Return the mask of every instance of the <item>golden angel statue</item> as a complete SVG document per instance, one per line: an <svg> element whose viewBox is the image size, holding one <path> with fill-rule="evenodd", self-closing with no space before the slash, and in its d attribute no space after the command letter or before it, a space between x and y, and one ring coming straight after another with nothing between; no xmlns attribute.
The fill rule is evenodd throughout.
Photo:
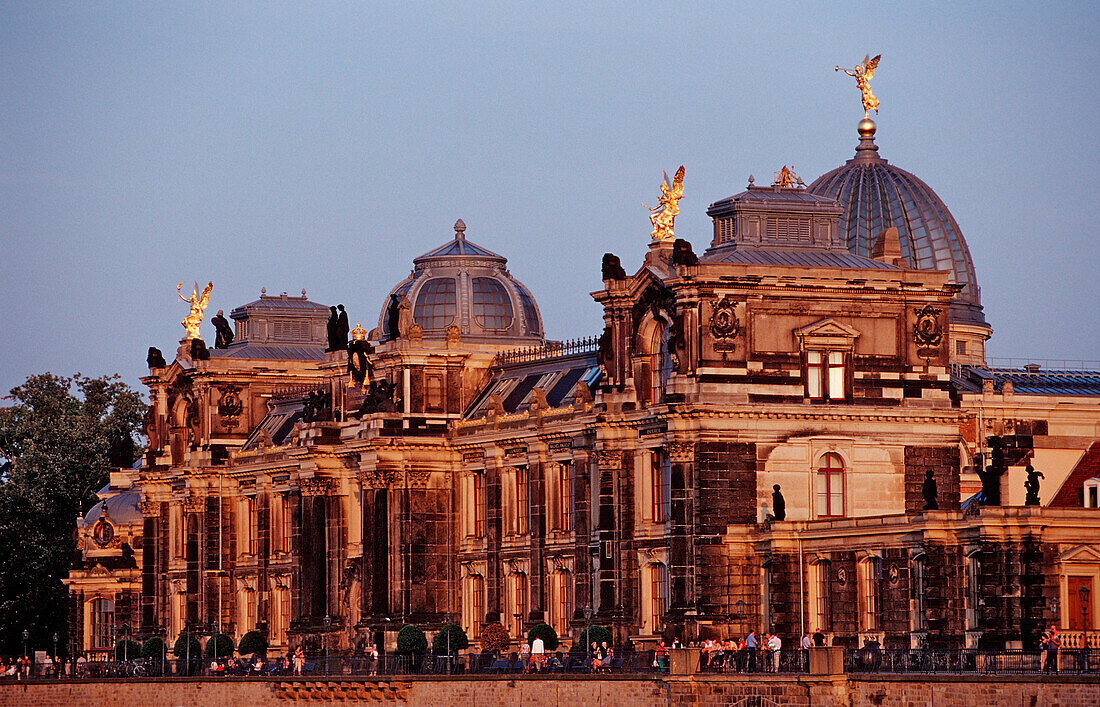
<svg viewBox="0 0 1100 707"><path fill-rule="evenodd" d="M197 281L190 297L186 298L182 296L182 281L177 288L179 298L190 305L190 312L181 322L187 333L187 339L201 339L201 333L200 328L205 310L209 303L210 294L212 289L212 282L205 287L200 295L198 289Z"/></svg>
<svg viewBox="0 0 1100 707"><path fill-rule="evenodd" d="M862 96L862 104L865 110L865 119L869 114L870 110L878 111L879 102L872 92L869 83L873 77L882 55L877 55L872 59L865 55L863 62L850 70L836 66L834 71L843 71L850 76L855 77Z"/></svg>
<svg viewBox="0 0 1100 707"><path fill-rule="evenodd" d="M685 168L681 164L670 185L667 173L664 174L664 181L661 186L661 192L657 207L648 207L645 203L641 204L652 212L650 218L653 228L651 234L654 241L674 240L674 221L679 212L678 201L683 195L683 183Z"/></svg>

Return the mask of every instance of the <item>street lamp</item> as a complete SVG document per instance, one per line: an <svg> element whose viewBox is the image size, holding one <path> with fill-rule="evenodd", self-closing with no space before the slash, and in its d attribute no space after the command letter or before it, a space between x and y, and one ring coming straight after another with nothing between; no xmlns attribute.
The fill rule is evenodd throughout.
<svg viewBox="0 0 1100 707"><path fill-rule="evenodd" d="M325 627L324 638L325 666L325 675L329 674L328 636L328 632L331 626L331 615L326 614L324 618L324 623Z"/></svg>
<svg viewBox="0 0 1100 707"><path fill-rule="evenodd" d="M27 643L29 636L29 630L23 629L22 636L24 644L24 657L27 657Z"/></svg>
<svg viewBox="0 0 1100 707"><path fill-rule="evenodd" d="M447 647L447 656L446 658L447 674L451 674L451 643L450 641L451 631L449 627L453 616L449 610L446 614L446 624L444 628L446 633Z"/></svg>
<svg viewBox="0 0 1100 707"><path fill-rule="evenodd" d="M1082 641L1082 654L1084 658L1084 667L1087 667L1087 653L1089 646L1088 642L1089 614L1089 604L1090 588L1086 585L1082 584L1079 589L1081 605L1083 636Z"/></svg>
<svg viewBox="0 0 1100 707"><path fill-rule="evenodd" d="M585 605L583 612L585 619L585 639L586 657L591 659L591 647L590 622L593 611L590 603Z"/></svg>
<svg viewBox="0 0 1100 707"><path fill-rule="evenodd" d="M743 638L743 620L746 603L743 598L739 598L736 602L736 606L739 622L739 638Z"/></svg>
<svg viewBox="0 0 1100 707"><path fill-rule="evenodd" d="M53 656L56 662L59 657L58 655L57 646L59 637L56 631L53 633L53 637L54 651ZM60 675L60 665L57 666L58 672L59 677Z"/></svg>

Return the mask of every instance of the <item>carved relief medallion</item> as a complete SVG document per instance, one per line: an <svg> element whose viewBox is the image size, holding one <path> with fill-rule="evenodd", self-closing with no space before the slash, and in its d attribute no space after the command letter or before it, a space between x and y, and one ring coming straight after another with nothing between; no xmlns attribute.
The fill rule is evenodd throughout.
<svg viewBox="0 0 1100 707"><path fill-rule="evenodd" d="M239 417L244 409L239 396L240 389L235 386L222 386L218 388L220 393L220 397L217 410L223 427L230 430L236 428L239 424Z"/></svg>
<svg viewBox="0 0 1100 707"><path fill-rule="evenodd" d="M921 356L926 355L923 350L933 349L926 354L934 356L942 341L943 337L942 325L939 316L942 310L929 304L921 308L913 309L917 317L914 327L914 340L918 347L918 352Z"/></svg>
<svg viewBox="0 0 1100 707"><path fill-rule="evenodd" d="M710 322L709 329L714 341L714 347L716 351L731 352L735 350L735 341L741 330L741 326L736 314L736 303L728 296L723 296L714 306Z"/></svg>

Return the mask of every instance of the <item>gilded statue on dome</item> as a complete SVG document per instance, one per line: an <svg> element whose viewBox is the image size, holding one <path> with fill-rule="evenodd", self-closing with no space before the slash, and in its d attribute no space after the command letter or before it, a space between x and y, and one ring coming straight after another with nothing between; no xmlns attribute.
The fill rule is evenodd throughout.
<svg viewBox="0 0 1100 707"><path fill-rule="evenodd" d="M648 207L645 203L641 204L652 212L650 218L653 228L651 234L654 241L674 240L674 225L675 217L679 213L678 202L683 195L683 183L685 168L681 164L670 185L667 173L664 174L664 181L661 186L661 192L657 207Z"/></svg>
<svg viewBox="0 0 1100 707"><path fill-rule="evenodd" d="M200 295L198 289L197 281L189 298L182 297L182 281L177 288L179 298L190 305L190 312L181 322L186 331L186 339L201 339L200 327L203 319L204 312L209 303L210 293L213 287L211 282L205 287Z"/></svg>
<svg viewBox="0 0 1100 707"><path fill-rule="evenodd" d="M865 118L869 116L870 109L878 112L879 101L872 92L869 83L873 77L882 55L877 55L873 59L866 55L863 62L850 70L836 66L834 71L843 71L850 76L856 78L857 86L861 92L862 104L865 110Z"/></svg>

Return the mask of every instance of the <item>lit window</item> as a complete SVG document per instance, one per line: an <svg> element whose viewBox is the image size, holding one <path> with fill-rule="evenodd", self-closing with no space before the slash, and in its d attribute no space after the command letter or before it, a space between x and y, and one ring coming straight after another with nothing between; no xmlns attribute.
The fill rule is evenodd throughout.
<svg viewBox="0 0 1100 707"><path fill-rule="evenodd" d="M481 625L485 617L484 602L484 581L482 575L472 575L466 578L463 601L465 629L469 635L474 636L481 634Z"/></svg>
<svg viewBox="0 0 1100 707"><path fill-rule="evenodd" d="M572 462L561 462L550 466L550 477L548 485L548 507L547 511L551 530L565 532L572 530Z"/></svg>
<svg viewBox="0 0 1100 707"><path fill-rule="evenodd" d="M667 608L668 583L667 568L663 563L653 563L646 566L647 582L646 610L645 623L643 627L643 632L654 634L659 632L661 624L661 619Z"/></svg>
<svg viewBox="0 0 1100 707"><path fill-rule="evenodd" d="M495 278L475 277L472 282L472 294L473 314L476 323L484 329L500 331L510 327L513 320L513 312L510 298L505 288Z"/></svg>
<svg viewBox="0 0 1100 707"><path fill-rule="evenodd" d="M418 293L414 310L414 321L426 330L443 330L454 322L457 311L456 281L452 278L437 278L428 281Z"/></svg>
<svg viewBox="0 0 1100 707"><path fill-rule="evenodd" d="M827 453L822 460L822 466L817 470L816 477L817 513L818 517L840 517L844 515L844 466L843 461L839 455L834 453Z"/></svg>
<svg viewBox="0 0 1100 707"><path fill-rule="evenodd" d="M553 574L553 584L554 600L551 605L552 617L552 625L559 636L567 634L569 627L569 621L572 617L573 610L572 605L573 588L572 575L567 569L561 569Z"/></svg>
<svg viewBox="0 0 1100 707"><path fill-rule="evenodd" d="M846 377L845 362L845 353L838 351L806 351L806 396L814 400L842 400L846 399L845 386Z"/></svg>
<svg viewBox="0 0 1100 707"><path fill-rule="evenodd" d="M874 631L879 629L879 591L881 580L881 558L873 557L858 563L857 568L859 587L860 631Z"/></svg>
<svg viewBox="0 0 1100 707"><path fill-rule="evenodd" d="M509 610L506 619L510 620L511 635L518 638L524 636L524 625L527 615L528 579L527 575L521 572L516 572L509 575L510 590L509 597Z"/></svg>
<svg viewBox="0 0 1100 707"><path fill-rule="evenodd" d="M92 648L110 648L113 644L113 632L115 616L115 602L111 599L101 599L92 601Z"/></svg>

